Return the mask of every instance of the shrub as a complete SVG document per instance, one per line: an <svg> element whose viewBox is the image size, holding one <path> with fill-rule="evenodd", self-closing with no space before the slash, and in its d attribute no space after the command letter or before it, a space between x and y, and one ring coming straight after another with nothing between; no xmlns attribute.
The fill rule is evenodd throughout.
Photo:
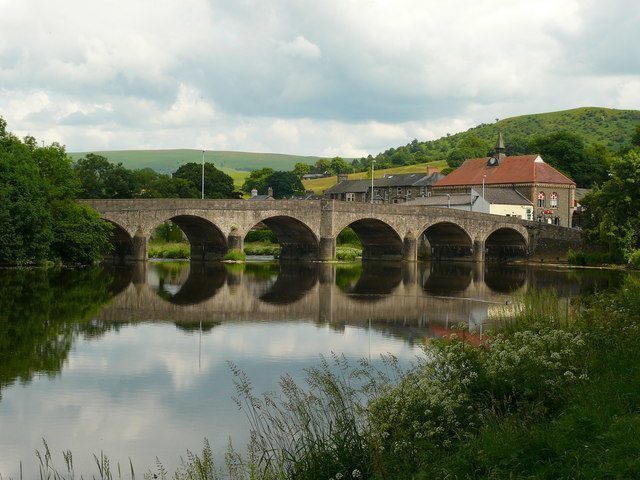
<svg viewBox="0 0 640 480"><path fill-rule="evenodd" d="M224 260L239 261L245 261L246 259L246 254L242 250L234 249L233 249L228 252L224 255Z"/></svg>
<svg viewBox="0 0 640 480"><path fill-rule="evenodd" d="M640 249L636 249L629 254L628 259L628 263L631 267L636 269L640 269Z"/></svg>
<svg viewBox="0 0 640 480"><path fill-rule="evenodd" d="M336 249L336 259L343 261L354 261L360 256L362 252L360 248L347 246L337 246Z"/></svg>
<svg viewBox="0 0 640 480"><path fill-rule="evenodd" d="M340 232L337 237L336 240L337 245L350 245L354 246L361 247L361 243L360 239L356 233L352 228L347 227Z"/></svg>
<svg viewBox="0 0 640 480"><path fill-rule="evenodd" d="M613 258L609 252L592 252L576 251L570 250L568 253L568 263L572 265L585 266L593 266L611 263L616 263L617 258Z"/></svg>
<svg viewBox="0 0 640 480"><path fill-rule="evenodd" d="M186 243L162 243L158 244L149 244L148 253L149 258L161 258L182 259L186 259L190 258L190 245Z"/></svg>
<svg viewBox="0 0 640 480"><path fill-rule="evenodd" d="M268 255L279 256L280 248L279 244L244 244L244 252L248 255Z"/></svg>
<svg viewBox="0 0 640 480"><path fill-rule="evenodd" d="M257 242L276 243L278 242L277 238L275 234L272 230L266 229L258 229L254 230L250 230L247 234L245 238L245 243Z"/></svg>

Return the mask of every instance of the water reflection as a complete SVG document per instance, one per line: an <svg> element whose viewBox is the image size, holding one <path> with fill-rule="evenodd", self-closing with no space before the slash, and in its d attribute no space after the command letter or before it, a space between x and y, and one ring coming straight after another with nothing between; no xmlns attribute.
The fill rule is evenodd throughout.
<svg viewBox="0 0 640 480"><path fill-rule="evenodd" d="M224 451L229 434L242 446L245 425L230 399L234 390L225 361L236 361L256 383L257 391L274 390L279 376L286 372L299 379L304 368L317 362L318 354L343 353L353 359L390 352L406 363L416 356L426 338L447 334L452 324L468 323L472 339L479 338L507 300L529 288L554 288L563 299L616 286L625 277L621 272L560 270L525 267L445 263L431 264L374 263L339 265L264 262L244 265L198 264L163 262L101 269L69 270L0 270L0 426L0 474L15 477L19 460L30 461L38 439L44 436L57 448L71 448L75 454L104 451L122 460L136 454L138 465L150 465L158 454L168 463L186 448L198 448L201 437L208 436L216 451Z"/></svg>

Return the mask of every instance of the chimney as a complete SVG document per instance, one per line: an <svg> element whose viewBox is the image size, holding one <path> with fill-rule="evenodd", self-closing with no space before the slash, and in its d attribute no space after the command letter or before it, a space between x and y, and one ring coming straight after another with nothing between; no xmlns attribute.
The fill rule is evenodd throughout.
<svg viewBox="0 0 640 480"><path fill-rule="evenodd" d="M267 190L267 195L271 197L273 197L273 191L272 187L269 186Z"/></svg>
<svg viewBox="0 0 640 480"><path fill-rule="evenodd" d="M340 183L343 181L346 181L348 178L348 174L344 173L340 173L338 174L337 175L337 182Z"/></svg>
<svg viewBox="0 0 640 480"><path fill-rule="evenodd" d="M258 194L257 188L256 190L255 188L251 190L251 197L256 197Z"/></svg>
<svg viewBox="0 0 640 480"><path fill-rule="evenodd" d="M501 131L500 130L495 150L495 157L498 161L498 163L504 158L506 157L506 150L503 138Z"/></svg>

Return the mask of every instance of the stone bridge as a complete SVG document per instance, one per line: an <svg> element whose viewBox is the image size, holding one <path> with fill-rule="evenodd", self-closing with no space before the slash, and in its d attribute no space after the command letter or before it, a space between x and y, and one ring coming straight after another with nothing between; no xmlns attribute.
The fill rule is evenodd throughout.
<svg viewBox="0 0 640 480"><path fill-rule="evenodd" d="M121 259L146 261L148 239L159 225L169 220L177 224L183 231L191 244L192 260L218 260L230 249L243 249L244 239L248 232L258 224L264 224L274 232L281 247L280 257L284 259L328 261L335 258L337 236L345 227L351 227L362 241L364 259L400 259L415 262L421 253L438 258L466 258L481 262L487 258L524 257L553 260L566 256L567 249L580 245L581 236L578 230L502 216L435 207L356 203L327 200L268 200L262 201L174 199L124 199L120 200L80 200L92 207L115 226L115 255Z"/></svg>

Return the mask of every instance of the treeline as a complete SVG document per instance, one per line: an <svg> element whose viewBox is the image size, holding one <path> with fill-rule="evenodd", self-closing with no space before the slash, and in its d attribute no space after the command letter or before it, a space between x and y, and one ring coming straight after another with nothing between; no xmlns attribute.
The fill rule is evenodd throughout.
<svg viewBox="0 0 640 480"><path fill-rule="evenodd" d="M617 263L624 262L636 268L640 268L640 126L638 126L631 140L631 145L627 148L612 156L608 165L606 181L595 185L593 189L582 201L584 208L584 229L589 244L602 247L608 261Z"/></svg>
<svg viewBox="0 0 640 480"><path fill-rule="evenodd" d="M105 157L90 153L76 162L73 166L73 170L80 183L79 197L92 199L103 198L200 198L202 187L202 165L193 162L182 165L170 175L157 172L149 168L139 169L127 169L120 163L116 164L112 163ZM236 191L231 177L217 168L211 163L205 163L205 198L213 199L232 198L240 198L241 193Z"/></svg>
<svg viewBox="0 0 640 480"><path fill-rule="evenodd" d="M48 261L71 263L89 263L99 259L102 253L110 249L111 226L93 210L75 202L82 188L63 146L56 143L46 146L39 146L35 138L28 136L22 140L6 130L6 122L0 117L0 226L0 264L36 264Z"/></svg>

